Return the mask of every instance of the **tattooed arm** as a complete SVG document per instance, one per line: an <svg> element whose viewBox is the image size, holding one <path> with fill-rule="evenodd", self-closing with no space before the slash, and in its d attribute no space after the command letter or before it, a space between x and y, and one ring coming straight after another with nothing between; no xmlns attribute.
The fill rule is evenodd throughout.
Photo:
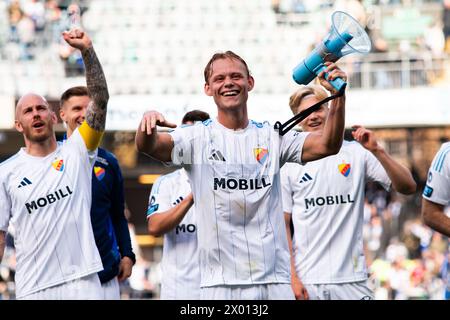
<svg viewBox="0 0 450 320"><path fill-rule="evenodd" d="M93 150L97 148L100 143L105 128L107 109L107 104L109 99L109 95L105 76L103 72L102 67L93 48L91 40L86 33L78 29L68 32L64 32L63 36L66 42L73 47L79 49L81 52L86 71L86 79L89 95L92 100L89 105L86 111L85 122L80 126L79 130L89 150Z"/></svg>

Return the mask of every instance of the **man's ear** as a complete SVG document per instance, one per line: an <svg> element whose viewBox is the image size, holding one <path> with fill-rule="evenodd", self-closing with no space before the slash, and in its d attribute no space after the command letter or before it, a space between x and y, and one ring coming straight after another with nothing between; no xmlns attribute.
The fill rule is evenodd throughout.
<svg viewBox="0 0 450 320"><path fill-rule="evenodd" d="M15 120L15 127L18 132L23 133L23 131L24 131L22 126L20 122L17 120Z"/></svg>
<svg viewBox="0 0 450 320"><path fill-rule="evenodd" d="M248 81L249 90L247 91L251 91L254 87L255 81L253 77L251 76L249 76Z"/></svg>
<svg viewBox="0 0 450 320"><path fill-rule="evenodd" d="M58 119L55 112L52 111L52 120L53 124L57 124L58 120ZM61 113L60 114L61 116Z"/></svg>
<svg viewBox="0 0 450 320"><path fill-rule="evenodd" d="M212 91L208 83L205 83L204 86L204 91L206 95L211 96L213 95Z"/></svg>
<svg viewBox="0 0 450 320"><path fill-rule="evenodd" d="M61 107L59 110L59 114L61 119L64 121L65 121L65 115L64 108Z"/></svg>

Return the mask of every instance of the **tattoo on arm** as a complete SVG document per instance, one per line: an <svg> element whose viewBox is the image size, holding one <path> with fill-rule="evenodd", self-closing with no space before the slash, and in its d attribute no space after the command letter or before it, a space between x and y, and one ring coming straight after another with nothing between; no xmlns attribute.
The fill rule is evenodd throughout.
<svg viewBox="0 0 450 320"><path fill-rule="evenodd" d="M86 123L93 129L99 131L104 131L105 127L108 100L109 96L106 80L102 67L92 46L82 52L82 55L86 70L86 79L88 91L92 101L89 105L86 114Z"/></svg>
<svg viewBox="0 0 450 320"><path fill-rule="evenodd" d="M0 263L2 260L4 252L5 244L6 233L4 231L0 231Z"/></svg>

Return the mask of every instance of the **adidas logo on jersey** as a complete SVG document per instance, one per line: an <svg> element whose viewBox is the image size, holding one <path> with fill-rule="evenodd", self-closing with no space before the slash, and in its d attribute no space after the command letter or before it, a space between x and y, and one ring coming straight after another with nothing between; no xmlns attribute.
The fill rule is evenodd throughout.
<svg viewBox="0 0 450 320"><path fill-rule="evenodd" d="M211 154L208 159L211 160L221 161L225 162L226 161L222 154L220 150L217 150L213 149Z"/></svg>
<svg viewBox="0 0 450 320"><path fill-rule="evenodd" d="M24 187L28 185L31 185L32 183L28 178L24 177L20 183L18 187L19 188Z"/></svg>
<svg viewBox="0 0 450 320"><path fill-rule="evenodd" d="M181 203L182 200L183 202L183 197L181 196L177 198L172 204L174 206L179 205L177 204Z"/></svg>
<svg viewBox="0 0 450 320"><path fill-rule="evenodd" d="M306 172L300 180L299 183L305 183L313 180L313 178L307 173Z"/></svg>

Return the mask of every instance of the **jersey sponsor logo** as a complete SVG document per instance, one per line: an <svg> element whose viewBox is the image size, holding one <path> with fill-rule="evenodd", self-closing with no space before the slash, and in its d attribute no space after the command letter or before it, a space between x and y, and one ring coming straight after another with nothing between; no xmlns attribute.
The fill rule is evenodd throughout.
<svg viewBox="0 0 450 320"><path fill-rule="evenodd" d="M267 182L265 178L257 179L237 179L229 178L231 179L221 178L214 178L214 190L220 189L241 190L253 190L262 189L267 187L271 185L271 181Z"/></svg>
<svg viewBox="0 0 450 320"><path fill-rule="evenodd" d="M226 161L224 157L220 150L216 150L214 148L211 152L211 154L208 159L210 160L221 161L225 162Z"/></svg>
<svg viewBox="0 0 450 320"><path fill-rule="evenodd" d="M345 204L350 203L354 203L355 201L351 196L350 194L345 195L347 196L342 195L326 196L322 197L310 198L306 198L305 201L306 209L317 206L332 205Z"/></svg>
<svg viewBox="0 0 450 320"><path fill-rule="evenodd" d="M63 159L57 159L52 162L52 164L53 168L58 171L61 172L64 170L64 163Z"/></svg>
<svg viewBox="0 0 450 320"><path fill-rule="evenodd" d="M185 232L192 233L196 232L196 226L193 224L181 224L177 226L175 230L176 234L179 234L180 232L187 233Z"/></svg>
<svg viewBox="0 0 450 320"><path fill-rule="evenodd" d="M28 178L24 177L18 186L18 188L24 187L28 185L31 185L32 183Z"/></svg>
<svg viewBox="0 0 450 320"><path fill-rule="evenodd" d="M433 192L433 188L427 185L426 185L424 189L423 194L426 197L431 197Z"/></svg>
<svg viewBox="0 0 450 320"><path fill-rule="evenodd" d="M307 173L305 173L300 180L299 183L305 183L313 180L313 178Z"/></svg>
<svg viewBox="0 0 450 320"><path fill-rule="evenodd" d="M346 177L350 174L351 166L350 164L343 163L339 165L338 164L338 168L340 172L340 173Z"/></svg>
<svg viewBox="0 0 450 320"><path fill-rule="evenodd" d="M104 168L95 166L94 169L94 173L97 179L100 181L105 177L105 174L106 172Z"/></svg>
<svg viewBox="0 0 450 320"><path fill-rule="evenodd" d="M151 196L151 199L147 209L147 217L153 213L158 210L159 206L159 204L155 204L156 200L154 196Z"/></svg>
<svg viewBox="0 0 450 320"><path fill-rule="evenodd" d="M36 200L26 203L25 206L30 215L33 211L47 206L69 196L73 193L69 186L65 186L65 188L62 188L43 197L41 197Z"/></svg>
<svg viewBox="0 0 450 320"><path fill-rule="evenodd" d="M261 164L263 164L266 159L267 159L268 155L268 149L264 148L254 148L253 151L255 157L257 161Z"/></svg>

